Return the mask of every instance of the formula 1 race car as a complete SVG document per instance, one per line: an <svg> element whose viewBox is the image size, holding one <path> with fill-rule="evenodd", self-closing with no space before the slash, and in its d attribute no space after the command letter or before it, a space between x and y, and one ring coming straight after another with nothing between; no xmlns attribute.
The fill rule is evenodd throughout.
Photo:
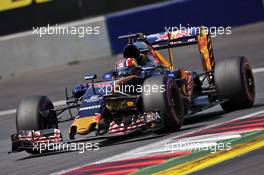
<svg viewBox="0 0 264 175"><path fill-rule="evenodd" d="M32 146L35 143L42 143L51 142L55 143L62 142L61 132L58 128L58 123L69 121L63 117L58 117L65 111L69 110L72 122L69 128L69 138L74 141L76 134L85 135L89 133L94 133L94 137L106 136L107 137L125 135L137 131L142 131L167 132L176 131L181 128L185 116L189 116L219 104L227 112L239 109L247 108L253 105L255 98L255 87L253 74L248 60L243 56L220 59L216 65L210 35L203 26L188 32L184 31L164 32L148 35L141 33L131 34L119 37L121 39L128 39L128 45L124 48L123 57L116 64L115 69L103 75L103 81L95 82L96 74L85 75L85 79L89 82L73 88L72 95L69 97L66 89L66 101L67 107L59 108L55 108L50 100L44 96L33 96L23 99L18 106L16 119L17 133L11 136L13 152L22 151L33 153ZM198 44L198 46L204 71L200 73L182 68L176 69L173 68L173 55L172 48L193 44ZM168 50L168 59L165 58L159 50L164 50ZM70 109L78 109L78 114L73 116Z"/></svg>

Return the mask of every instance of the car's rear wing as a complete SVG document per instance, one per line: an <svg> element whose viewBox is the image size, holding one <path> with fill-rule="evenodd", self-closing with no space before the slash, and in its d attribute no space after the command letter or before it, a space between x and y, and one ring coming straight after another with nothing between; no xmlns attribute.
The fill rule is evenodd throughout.
<svg viewBox="0 0 264 175"><path fill-rule="evenodd" d="M158 50L170 47L170 48L175 47L179 47L179 46L195 44L198 42L197 37L196 30L193 29L188 32L184 31L183 31L163 32L154 34L146 35L145 35L142 33L137 33L120 36L119 35L119 39L128 39L128 43L132 45L133 41L142 41L146 42L151 45L153 49Z"/></svg>
<svg viewBox="0 0 264 175"><path fill-rule="evenodd" d="M209 33L207 28L200 26L202 27L194 28L189 29L191 30L183 31L163 32L155 34L153 34L145 36L145 38L149 44L151 44L152 48L156 50L178 47L189 45L198 44L199 51L201 56L202 60L203 67L205 72L209 72L213 70L215 66L215 62L213 52L212 43L210 33Z"/></svg>
<svg viewBox="0 0 264 175"><path fill-rule="evenodd" d="M197 30L193 29L189 31L179 31L181 30L170 32L163 32L149 35L145 36L145 38L152 46L155 50L165 49L169 47L170 48L183 46L188 45L197 44L198 42L197 34Z"/></svg>

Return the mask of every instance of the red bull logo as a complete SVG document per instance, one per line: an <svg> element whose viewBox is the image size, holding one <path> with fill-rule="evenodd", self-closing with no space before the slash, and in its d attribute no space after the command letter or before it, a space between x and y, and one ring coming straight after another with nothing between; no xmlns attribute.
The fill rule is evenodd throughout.
<svg viewBox="0 0 264 175"><path fill-rule="evenodd" d="M188 32L184 31L176 31L168 33L166 32L162 34L160 34L157 36L157 40L155 41L160 41L164 40L165 41L170 39L174 39L181 38L186 36L190 36L190 34Z"/></svg>

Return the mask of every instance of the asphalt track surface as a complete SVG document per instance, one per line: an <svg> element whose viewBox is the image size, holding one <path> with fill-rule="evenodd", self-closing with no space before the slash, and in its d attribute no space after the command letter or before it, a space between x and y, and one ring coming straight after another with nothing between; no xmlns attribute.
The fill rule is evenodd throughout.
<svg viewBox="0 0 264 175"><path fill-rule="evenodd" d="M193 175L197 175L212 174L212 171L214 175L231 175L235 174L244 175L252 175L259 174L259 175L263 174L264 170L263 162L264 156L264 148L262 148L251 152L235 158L226 161L216 165L197 172L193 173Z"/></svg>
<svg viewBox="0 0 264 175"><path fill-rule="evenodd" d="M170 133L165 136L157 136L153 134L151 138L145 139L146 135L139 135L127 140L121 140L112 142L96 151L86 151L82 154L77 152L68 152L49 154L38 156L32 156L24 152L13 154L7 154L10 149L10 135L16 132L15 125L15 114L0 116L0 174L46 174L60 171L93 162L142 146L153 143L160 140L196 130L203 127L237 118L243 115L264 109L264 72L255 73L255 79L257 91L256 100L254 107L249 109L241 110L226 114L221 109L219 106L215 107L208 111L186 120L185 124L180 131L174 133ZM108 58L100 58L95 60L85 61L75 65L64 65L42 70L30 72L4 80L0 80L0 111L15 108L19 100L25 96L37 94L43 94L49 96L54 101L60 100L64 99L64 87L71 87L84 81L82 77L86 72L94 72L100 74L113 68L116 57L110 57ZM257 68L264 67L264 22L233 29L232 34L227 36L221 36L213 39L213 43L216 61L222 58L230 56L241 55L247 56L253 68ZM243 172L248 172L252 175L261 173L263 169L264 159L259 156L264 154L264 150L261 149L236 158L207 169L197 172L197 174L210 174L218 172L218 174L240 174ZM183 66L200 71L202 69L199 56L197 46L193 47L187 47L176 49L176 54L175 67ZM59 125L65 135L66 134L69 123ZM63 137L67 138L67 134Z"/></svg>

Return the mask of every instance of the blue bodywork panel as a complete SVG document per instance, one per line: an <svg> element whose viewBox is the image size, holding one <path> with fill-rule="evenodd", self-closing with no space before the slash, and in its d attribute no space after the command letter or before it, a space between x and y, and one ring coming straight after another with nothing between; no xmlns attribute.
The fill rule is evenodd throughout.
<svg viewBox="0 0 264 175"><path fill-rule="evenodd" d="M79 118L91 116L96 116L97 113L101 113L102 109L103 100L103 96L106 95L110 94L113 88L114 82L116 81L107 81L109 82L95 83L94 85L94 89L92 85L88 86L90 87L86 90L83 100L83 101L81 105L77 116Z"/></svg>

